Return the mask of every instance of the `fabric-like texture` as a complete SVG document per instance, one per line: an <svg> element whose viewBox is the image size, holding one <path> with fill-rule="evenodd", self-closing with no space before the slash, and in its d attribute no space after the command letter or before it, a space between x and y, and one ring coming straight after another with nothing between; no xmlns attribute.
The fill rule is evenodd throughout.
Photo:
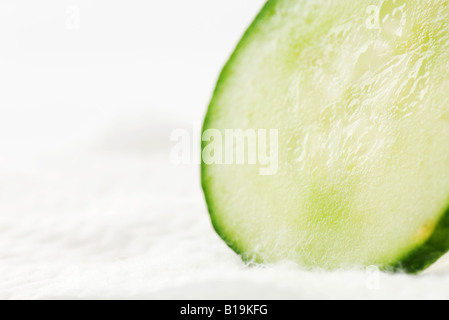
<svg viewBox="0 0 449 320"><path fill-rule="evenodd" d="M113 134L51 155L40 155L28 169L3 170L0 174L0 298L39 299L58 298L193 299L229 299L384 298L448 298L449 268L443 267L420 276L378 274L374 268L366 271L324 272L305 272L290 264L263 267L247 267L218 237L212 229L199 184L199 171L197 166L176 166L170 163L168 143L159 148L146 148L153 137L158 136L162 142L166 138L167 130L157 129L156 124L148 122L149 131L115 129ZM124 141L140 141L141 148L130 148L130 143L119 143L118 136Z"/></svg>
<svg viewBox="0 0 449 320"><path fill-rule="evenodd" d="M421 298L449 298L449 267L443 266L420 276L378 274L375 269L339 272L305 272L288 263L260 268L247 267L218 237L211 226L200 186L199 167L194 165L176 166L170 162L170 133L177 128L191 129L191 120L202 121L218 73L245 29L266 0L204 0L136 1L78 0L74 8L59 0L25 1L0 1L0 232L0 299L83 299L87 298L194 299ZM76 28L77 14L81 25Z"/></svg>

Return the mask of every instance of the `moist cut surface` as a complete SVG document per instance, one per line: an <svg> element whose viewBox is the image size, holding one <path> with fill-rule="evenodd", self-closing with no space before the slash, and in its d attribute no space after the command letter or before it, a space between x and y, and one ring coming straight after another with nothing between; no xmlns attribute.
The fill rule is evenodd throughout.
<svg viewBox="0 0 449 320"><path fill-rule="evenodd" d="M244 36L221 75L206 117L204 129L277 129L279 133L279 167L276 175L262 176L257 165L202 165L203 187L214 227L227 244L248 261L259 263L273 263L285 260L293 261L302 267L330 269L376 265L386 269L418 272L432 264L449 249L449 24L448 0L420 1L271 0L266 5Z"/></svg>

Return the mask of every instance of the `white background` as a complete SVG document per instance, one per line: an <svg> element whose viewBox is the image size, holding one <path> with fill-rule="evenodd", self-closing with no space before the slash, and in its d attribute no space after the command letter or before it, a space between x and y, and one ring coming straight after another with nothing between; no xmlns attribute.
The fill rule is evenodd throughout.
<svg viewBox="0 0 449 320"><path fill-rule="evenodd" d="M211 227L201 191L198 166L176 166L169 162L171 132L177 128L191 129L194 122L202 120L219 72L240 37L263 4L265 0L130 0L124 1L84 0L1 0L0 5L0 298L185 298L293 298L449 298L449 268L442 267L418 277L379 274L375 271L304 272L289 264L250 269L220 240Z"/></svg>

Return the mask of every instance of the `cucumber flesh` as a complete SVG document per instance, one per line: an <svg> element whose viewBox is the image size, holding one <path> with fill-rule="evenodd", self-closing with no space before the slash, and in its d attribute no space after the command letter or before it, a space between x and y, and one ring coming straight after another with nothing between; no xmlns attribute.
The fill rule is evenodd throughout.
<svg viewBox="0 0 449 320"><path fill-rule="evenodd" d="M205 120L204 130L249 129L277 129L279 133L278 170L275 175L261 176L257 165L202 164L202 183L213 224L221 237L248 262L273 263L284 260L294 261L304 268L332 269L376 265L386 269L419 272L433 263L449 249L449 27L449 2L445 0L372 1L326 0L270 0L248 30L221 74Z"/></svg>

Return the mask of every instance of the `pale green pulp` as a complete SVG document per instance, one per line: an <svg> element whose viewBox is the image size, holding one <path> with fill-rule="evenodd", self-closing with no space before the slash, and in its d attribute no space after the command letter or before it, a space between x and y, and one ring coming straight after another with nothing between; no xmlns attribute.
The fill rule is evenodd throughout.
<svg viewBox="0 0 449 320"><path fill-rule="evenodd" d="M261 176L257 165L203 165L203 185L214 226L223 239L247 260L270 263L289 259L304 267L335 268L372 265L387 266L396 264L428 242L449 207L449 23L449 1L438 0L434 1L270 0L247 32L221 75L206 118L204 129L279 129L279 171L273 176ZM378 15L372 18L372 9L379 7Z"/></svg>

